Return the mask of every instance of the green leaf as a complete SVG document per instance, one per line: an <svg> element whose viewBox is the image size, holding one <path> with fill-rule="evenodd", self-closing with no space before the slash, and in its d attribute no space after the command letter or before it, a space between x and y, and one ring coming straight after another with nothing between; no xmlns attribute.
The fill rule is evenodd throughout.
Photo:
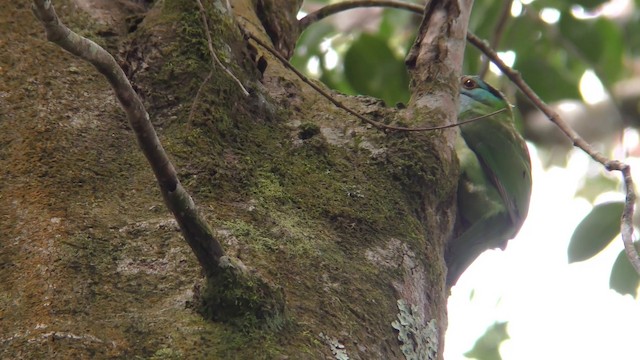
<svg viewBox="0 0 640 360"><path fill-rule="evenodd" d="M568 251L568 259L569 263L579 262L590 258L597 254L609 244L620 232L621 220L621 216L624 206L624 202L610 202L601 204L595 206L592 210L580 223L575 229L569 244Z"/></svg>
<svg viewBox="0 0 640 360"><path fill-rule="evenodd" d="M465 50L462 74L478 74L480 70L481 60L481 53L474 47L468 44Z"/></svg>
<svg viewBox="0 0 640 360"><path fill-rule="evenodd" d="M346 52L344 62L344 70L346 78L353 89L361 94L373 96L383 99L386 103L391 105L401 102L406 102L409 98L408 84L409 80L403 61L395 56L387 42L379 37L362 33Z"/></svg>
<svg viewBox="0 0 640 360"><path fill-rule="evenodd" d="M474 358L480 360L502 360L501 356L499 352L499 347L501 343L509 338L507 329L508 322L495 322L492 326L488 327L484 334L479 338L476 341L473 348L463 355L469 358Z"/></svg>
<svg viewBox="0 0 640 360"><path fill-rule="evenodd" d="M341 67L337 67L333 69L327 69L323 60L321 58L321 69L322 73L319 80L329 87L340 92L344 94L351 95L356 95L357 93L351 86L349 82L345 78L344 74Z"/></svg>
<svg viewBox="0 0 640 360"><path fill-rule="evenodd" d="M548 35L549 31L537 21L529 16L521 16L512 20L511 24L502 42L502 49L512 49L516 54L516 60L513 67L522 73L523 78L542 99L549 102L565 99L581 99L578 86L581 76L588 67L568 54L566 49L554 43L552 38Z"/></svg>
<svg viewBox="0 0 640 360"><path fill-rule="evenodd" d="M624 31L624 42L626 45L626 50L630 53L629 55L634 58L640 55L640 15L636 12L633 17L626 25L623 29ZM640 0L636 0L636 6L640 6Z"/></svg>
<svg viewBox="0 0 640 360"><path fill-rule="evenodd" d="M596 20L581 20L577 19L568 13L564 13L561 17L558 26L561 37L569 42L574 51L570 54L580 60L586 61L586 65L593 68L605 84L611 85L622 76L624 67L623 60L624 50L622 33L617 25L613 22L604 18L599 18Z"/></svg>
<svg viewBox="0 0 640 360"><path fill-rule="evenodd" d="M604 0L573 0L571 5L579 5L586 9L593 9L602 4L608 1Z"/></svg>
<svg viewBox="0 0 640 360"><path fill-rule="evenodd" d="M583 197L588 201L593 202L599 195L608 191L615 191L620 183L614 178L600 172L594 176L587 176L583 185L579 188L577 190L575 194L576 197Z"/></svg>
<svg viewBox="0 0 640 360"><path fill-rule="evenodd" d="M637 298L637 291L640 284L640 278L631 264L628 259L625 251L621 251L616 260L611 271L610 280L609 284L610 288L623 295L629 294ZM636 244L636 248L638 248L637 243Z"/></svg>
<svg viewBox="0 0 640 360"><path fill-rule="evenodd" d="M555 64L550 64L548 60L542 61L534 55L527 57L518 57L514 67L521 72L523 77L530 87L547 102L557 101L563 99L580 99L581 97L578 86L579 82L579 77L577 78L568 73L563 69ZM549 53L547 56L552 57Z"/></svg>
<svg viewBox="0 0 640 360"><path fill-rule="evenodd" d="M382 14L381 23L377 35L391 43L401 44L408 41L412 44L416 30L421 20L421 15L403 10L399 9L392 9L386 8Z"/></svg>
<svg viewBox="0 0 640 360"><path fill-rule="evenodd" d="M290 61L293 66L300 70L305 71L308 60L314 56L322 57L323 53L320 48L320 44L325 38L329 37L335 32L335 28L331 25L325 22L321 22L311 26L303 32L297 42L294 55Z"/></svg>
<svg viewBox="0 0 640 360"><path fill-rule="evenodd" d="M476 0L473 5L473 9L468 26L470 31L482 39L489 40L492 36L504 2L497 0ZM463 74L476 74L480 71L481 61L481 53L474 47L470 45L465 48L465 56L463 64ZM510 31L510 24L514 21L510 20L506 26L506 34ZM499 46L497 50L501 50L505 46ZM501 44L504 45L504 40Z"/></svg>

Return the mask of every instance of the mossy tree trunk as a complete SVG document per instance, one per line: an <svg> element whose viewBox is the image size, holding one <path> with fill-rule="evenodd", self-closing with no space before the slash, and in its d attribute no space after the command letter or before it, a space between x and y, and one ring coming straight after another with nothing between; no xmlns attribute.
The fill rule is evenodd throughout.
<svg viewBox="0 0 640 360"><path fill-rule="evenodd" d="M441 358L447 322L444 247L454 228L457 167L452 147L455 131L385 133L366 125L322 98L267 52L243 38L238 26L269 42L267 31L287 33L286 24L298 10L269 7L270 1L234 1L231 16L224 1L204 1L217 56L251 93L247 97L228 73L213 65L196 1L166 0L144 7L128 2L65 0L53 2L62 20L75 31L94 40L118 57L144 103L181 180L221 240L227 254L242 261L255 274L285 294L285 314L274 317L234 317L233 309L221 308L214 319L198 310L202 297L220 295L215 283L206 286L199 264L164 205L153 176L106 81L92 67L46 41L28 3L2 0L0 51L0 303L0 354L2 358L210 358L214 359L299 358L402 359L411 352L424 358ZM347 106L378 121L399 120L411 124L416 109L402 111L385 108L376 100L335 95ZM275 40L281 53L289 52L292 41L285 36ZM455 79L444 75L438 84L456 89Z"/></svg>

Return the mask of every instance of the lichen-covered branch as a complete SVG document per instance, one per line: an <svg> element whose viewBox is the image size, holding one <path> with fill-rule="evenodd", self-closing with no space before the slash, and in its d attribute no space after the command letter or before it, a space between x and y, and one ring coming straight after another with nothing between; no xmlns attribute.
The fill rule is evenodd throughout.
<svg viewBox="0 0 640 360"><path fill-rule="evenodd" d="M176 170L170 161L151 123L147 112L139 97L132 87L126 76L113 57L105 50L95 43L75 33L61 23L50 0L34 0L32 9L35 15L45 28L47 39L73 54L89 62L107 79L114 90L117 98L126 113L131 126L136 134L139 145L150 164L156 177L166 204L175 217L185 238L196 256L200 264L209 276L219 271L220 260L225 254L220 242L213 237L211 229L198 213L191 197L182 186L177 176Z"/></svg>

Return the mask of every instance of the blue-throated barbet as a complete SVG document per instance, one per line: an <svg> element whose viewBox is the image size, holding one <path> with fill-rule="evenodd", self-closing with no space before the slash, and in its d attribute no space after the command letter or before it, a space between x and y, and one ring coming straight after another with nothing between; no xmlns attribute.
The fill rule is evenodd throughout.
<svg viewBox="0 0 640 360"><path fill-rule="evenodd" d="M462 76L460 84L460 92L458 122L478 118L477 120L460 125L460 131L463 141L459 140L456 149L460 163L461 171L458 188L458 214L464 230L459 236L451 240L448 245L445 257L448 269L447 283L452 286L469 265L484 251L491 248L505 248L508 241L518 233L527 215L532 185L530 156L525 142L516 129L511 106L502 93L475 76Z"/></svg>

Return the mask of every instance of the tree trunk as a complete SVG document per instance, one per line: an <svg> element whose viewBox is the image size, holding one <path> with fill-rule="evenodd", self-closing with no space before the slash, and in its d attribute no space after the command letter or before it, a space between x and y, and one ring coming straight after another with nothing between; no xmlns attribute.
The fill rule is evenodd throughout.
<svg viewBox="0 0 640 360"><path fill-rule="evenodd" d="M273 36L298 10L268 6L270 1L233 1L233 16L226 10L226 1L204 1L217 57L249 91L249 95L218 65L213 65L197 2L186 0L164 0L148 6L128 2L63 0L53 2L63 23L93 40L118 57L144 103L181 180L231 256L240 259L250 270L285 295L285 314L278 316L211 319L200 311L200 299L217 284L206 285L197 261L165 207L152 173L106 80L90 66L45 40L42 29L25 2L2 0L0 39L0 319L0 358L76 358L347 359L441 359L447 322L444 247L454 228L457 167L451 144L456 130L428 132L385 132L365 124L324 99L264 49L242 36L239 26L265 41L273 39L281 53L291 52L291 39ZM375 99L335 95L341 102L365 116L382 122L429 123L429 117L415 120L420 111L388 109ZM458 90L446 73L439 82Z"/></svg>

